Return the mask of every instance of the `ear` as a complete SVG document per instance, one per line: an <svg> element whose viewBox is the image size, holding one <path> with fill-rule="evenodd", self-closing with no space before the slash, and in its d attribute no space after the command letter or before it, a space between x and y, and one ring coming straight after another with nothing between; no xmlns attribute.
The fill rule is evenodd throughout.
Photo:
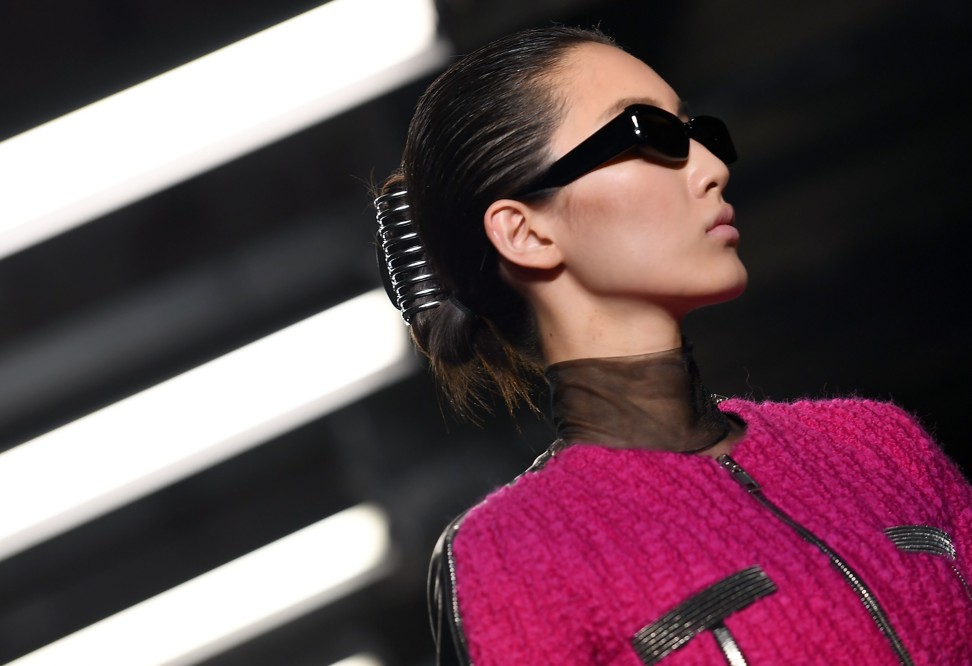
<svg viewBox="0 0 972 666"><path fill-rule="evenodd" d="M525 268L540 269L554 268L562 263L563 259L559 248L550 236L545 232L546 224L549 220L542 213L522 202L509 199L502 199L491 204L484 215L484 227L487 236L501 256L512 264Z"/></svg>

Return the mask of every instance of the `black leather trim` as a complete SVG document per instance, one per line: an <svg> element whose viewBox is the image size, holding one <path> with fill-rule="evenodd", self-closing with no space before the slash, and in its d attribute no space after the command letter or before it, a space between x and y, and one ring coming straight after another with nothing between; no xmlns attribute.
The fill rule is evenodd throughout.
<svg viewBox="0 0 972 666"><path fill-rule="evenodd" d="M427 588L427 597L431 626L435 648L437 666L472 666L462 628L462 621L455 592L455 563L452 551L452 544L462 519L466 514L464 513L452 521L443 532L434 548L430 564Z"/></svg>

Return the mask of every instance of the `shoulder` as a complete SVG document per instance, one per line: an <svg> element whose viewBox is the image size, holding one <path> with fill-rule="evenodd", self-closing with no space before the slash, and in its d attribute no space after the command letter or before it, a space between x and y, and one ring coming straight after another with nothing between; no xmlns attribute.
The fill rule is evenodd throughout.
<svg viewBox="0 0 972 666"><path fill-rule="evenodd" d="M562 443L558 441L536 459L530 467L510 482L492 491L483 499L452 520L442 532L433 552L432 563L432 570L436 572L449 567L450 559L454 559L455 543L461 532L463 541L473 541L474 550L485 550L486 543L478 543L489 538L480 527L484 522L505 522L504 517L514 518L524 515L523 506L541 498L544 493L536 488L537 483L550 462L562 447Z"/></svg>
<svg viewBox="0 0 972 666"><path fill-rule="evenodd" d="M535 542L546 512L543 488L548 486L549 467L561 467L559 457L553 462L553 449L540 456L529 469L509 483L495 490L484 499L454 519L443 531L433 552L429 570L427 598L439 665L470 664L470 648L467 630L471 622L477 636L510 641L517 633L512 608L530 595L529 579L536 574L535 567L545 558L535 556L542 548ZM509 566L514 561L520 566Z"/></svg>
<svg viewBox="0 0 972 666"><path fill-rule="evenodd" d="M724 410L737 413L755 429L780 440L805 444L817 452L840 452L847 455L853 455L870 464L895 466L901 472L916 475L932 460L947 460L944 453L915 416L893 403L859 398L841 398L818 400L799 400L791 402L754 402L737 399L726 400L719 406Z"/></svg>
<svg viewBox="0 0 972 666"><path fill-rule="evenodd" d="M566 446L556 441L549 450L543 454L524 472L508 483L494 490L451 522L442 533L433 558L434 562L450 557L461 562L460 568L469 576L473 570L486 577L497 575L507 561L515 561L521 556L531 561L527 568L543 566L544 558L535 557L536 553L551 549L549 540L563 533L564 523L579 512L589 511L582 488L607 476L613 457L624 453L595 446Z"/></svg>
<svg viewBox="0 0 972 666"><path fill-rule="evenodd" d="M536 521L541 519L553 501L552 495L559 492L564 483L563 477L553 481L552 476L562 477L566 473L564 459L570 456L560 455L562 446L561 442L556 442L538 458L530 467L510 482L497 488L450 523L443 532L437 552L455 549L475 559L488 559L489 553L503 553L516 544L520 534L529 534L537 529Z"/></svg>
<svg viewBox="0 0 972 666"><path fill-rule="evenodd" d="M917 436L928 438L926 433L915 417L893 403L859 398L817 399L803 399L790 402L756 402L731 397L719 405L725 411L737 413L747 421L754 420L777 426L798 426L864 439L912 438Z"/></svg>
<svg viewBox="0 0 972 666"><path fill-rule="evenodd" d="M821 399L808 398L791 401L755 401L743 398L730 397L720 403L720 408L730 411L740 409L758 414L788 416L798 418L806 416L842 419L869 420L892 418L914 422L914 418L900 407L891 402L852 397Z"/></svg>

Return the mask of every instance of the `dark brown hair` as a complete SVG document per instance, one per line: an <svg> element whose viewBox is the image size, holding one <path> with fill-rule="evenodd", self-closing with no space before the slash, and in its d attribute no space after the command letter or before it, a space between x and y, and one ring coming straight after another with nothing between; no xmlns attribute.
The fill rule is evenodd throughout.
<svg viewBox="0 0 972 666"><path fill-rule="evenodd" d="M401 169L387 178L379 193L407 189L411 214L440 282L454 298L412 317L410 330L415 344L427 357L451 406L461 415L474 418L478 408L490 406L489 393L498 394L511 412L520 402L534 407L531 396L534 381L542 375L542 363L537 344L533 317L524 299L500 278L496 253L483 231L483 215L490 204L525 187L550 161L548 143L562 116L564 100L558 95L554 77L566 54L583 43L613 44L612 40L596 30L557 26L520 32L498 40L456 61L430 85L419 101L409 128Z"/></svg>

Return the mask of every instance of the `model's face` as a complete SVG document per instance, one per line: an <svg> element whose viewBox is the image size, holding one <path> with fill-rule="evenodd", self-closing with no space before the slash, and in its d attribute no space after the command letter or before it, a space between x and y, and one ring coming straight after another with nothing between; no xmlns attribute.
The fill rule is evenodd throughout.
<svg viewBox="0 0 972 666"><path fill-rule="evenodd" d="M633 151L590 172L559 190L545 206L548 213L558 218L557 243L564 254L564 271L592 296L636 303L647 300L681 315L696 307L738 296L746 286L746 272L736 252L739 235L732 223L732 210L722 196L729 178L728 167L694 139L687 160L674 166L652 162ZM679 115L681 101L669 85L644 63L618 49L598 44L585 44L568 55L558 86L567 103L564 120L551 139L551 154L558 159L632 103L647 103Z"/></svg>

